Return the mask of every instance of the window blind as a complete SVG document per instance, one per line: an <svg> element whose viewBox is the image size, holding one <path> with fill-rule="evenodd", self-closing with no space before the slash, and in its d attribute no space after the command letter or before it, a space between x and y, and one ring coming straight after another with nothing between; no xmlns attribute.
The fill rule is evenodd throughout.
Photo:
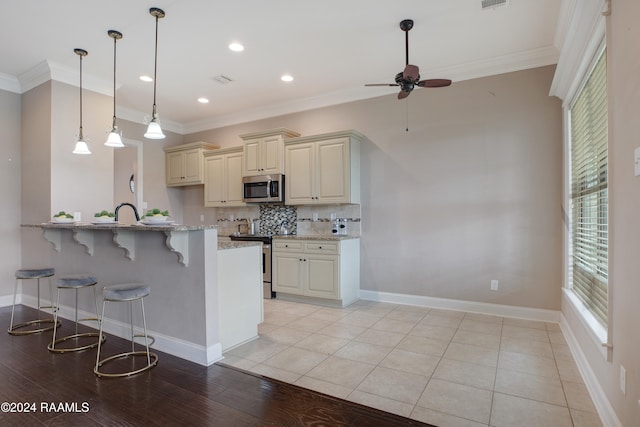
<svg viewBox="0 0 640 427"><path fill-rule="evenodd" d="M608 137L606 75L606 49L601 55L570 111L571 158L572 242L571 270L572 274L572 289L605 327L607 323L608 251Z"/></svg>

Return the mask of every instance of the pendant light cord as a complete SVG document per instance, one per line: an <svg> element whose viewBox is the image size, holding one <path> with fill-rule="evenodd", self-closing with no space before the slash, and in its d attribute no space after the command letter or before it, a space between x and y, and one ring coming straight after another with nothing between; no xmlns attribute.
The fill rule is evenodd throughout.
<svg viewBox="0 0 640 427"><path fill-rule="evenodd" d="M157 74L157 63L158 41L158 23L159 17L156 13L155 17L156 19L155 39L155 43L154 64L154 84L153 107L153 118L155 118L157 114L156 111L156 96Z"/></svg>
<svg viewBox="0 0 640 427"><path fill-rule="evenodd" d="M116 124L116 48L117 38L113 36L114 44L114 60L113 62L114 66L113 73L114 77L113 82L113 128L115 128Z"/></svg>
<svg viewBox="0 0 640 427"><path fill-rule="evenodd" d="M82 63L83 55L81 54L79 55L80 59L80 92L79 97L80 113L79 118L80 116L79 138L79 140L84 140L83 133L83 127L82 125L83 121L83 117L82 113L83 109L82 85Z"/></svg>

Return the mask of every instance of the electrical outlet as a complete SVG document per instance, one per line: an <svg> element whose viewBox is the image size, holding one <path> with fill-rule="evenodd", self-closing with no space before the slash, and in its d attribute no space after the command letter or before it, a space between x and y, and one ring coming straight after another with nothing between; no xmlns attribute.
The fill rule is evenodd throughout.
<svg viewBox="0 0 640 427"><path fill-rule="evenodd" d="M620 383L619 385L623 395L626 395L626 372L625 368L621 365L620 366L620 377L619 381Z"/></svg>
<svg viewBox="0 0 640 427"><path fill-rule="evenodd" d="M494 279L492 281L491 279L490 289L495 291L498 290L498 280Z"/></svg>
<svg viewBox="0 0 640 427"><path fill-rule="evenodd" d="M204 216L202 213L200 216L200 222L204 222Z"/></svg>

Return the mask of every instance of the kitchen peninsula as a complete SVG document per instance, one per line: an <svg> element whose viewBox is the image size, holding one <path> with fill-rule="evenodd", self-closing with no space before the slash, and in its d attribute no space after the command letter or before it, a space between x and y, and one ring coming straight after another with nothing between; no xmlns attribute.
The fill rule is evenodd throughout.
<svg viewBox="0 0 640 427"><path fill-rule="evenodd" d="M259 242L218 242L216 226L84 224L66 224L44 223L23 226L24 241L32 248L29 252L33 258L25 260L32 265L49 265L55 268L57 276L81 273L91 274L98 278L98 291L104 286L120 283L142 282L151 286L151 294L145 301L147 327L155 339L154 348L203 365L209 365L222 358L222 352L257 337L257 326L262 320L262 273L259 267L262 255ZM109 333L123 337L128 336L128 311L124 305L104 319L104 329ZM79 292L81 317L89 317L94 308L91 294ZM72 319L72 296L63 294L59 313L63 318ZM24 303L35 307L35 288L25 287Z"/></svg>

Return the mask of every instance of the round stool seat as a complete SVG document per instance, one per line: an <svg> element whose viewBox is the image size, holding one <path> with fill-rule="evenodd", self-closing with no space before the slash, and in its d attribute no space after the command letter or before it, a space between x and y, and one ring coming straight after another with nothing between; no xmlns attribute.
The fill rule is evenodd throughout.
<svg viewBox="0 0 640 427"><path fill-rule="evenodd" d="M103 298L110 301L128 301L142 298L148 296L150 293L150 286L140 283L130 283L128 284L121 284L108 286L103 288Z"/></svg>
<svg viewBox="0 0 640 427"><path fill-rule="evenodd" d="M23 268L15 271L15 281L10 324L7 332L11 335L26 335L38 333L54 329L55 325L61 325L55 318L41 318L41 309L48 308L52 310L53 315L56 311L56 307L51 304L45 306L41 305L40 292L40 279L48 277L50 299L53 300L51 284L51 278L55 273L55 269L51 267L43 268ZM17 324L14 324L14 316L16 304L16 299L18 292L18 282L23 280L33 279L37 281L37 302L38 318ZM50 323L50 327L45 325ZM36 326L36 328L31 328L31 326Z"/></svg>
<svg viewBox="0 0 640 427"><path fill-rule="evenodd" d="M75 291L75 333L62 337L57 337L57 326L54 328L52 342L47 346L48 350L54 353L62 353L80 351L96 347L100 343L105 341L106 337L102 334L91 332L80 333L78 327L79 322L90 321L97 321L99 326L101 322L98 316L98 308L96 290L97 278L93 276L85 274L74 274L60 277L55 280L55 284L58 289L56 306L60 308L60 291L66 289L70 289ZM78 318L78 289L93 287L94 299L96 310L96 317L82 318ZM75 346L67 347L58 345L69 341L75 342ZM97 340L86 340L86 338L97 338ZM58 313L56 310L55 319L57 320ZM85 343L79 341L89 341Z"/></svg>
<svg viewBox="0 0 640 427"><path fill-rule="evenodd" d="M15 275L17 279L33 279L49 277L55 274L55 268L35 268L33 269L22 269L16 270Z"/></svg>
<svg viewBox="0 0 640 427"><path fill-rule="evenodd" d="M56 286L62 288L80 288L97 284L97 281L96 277L85 275L71 275L58 278L54 281Z"/></svg>

